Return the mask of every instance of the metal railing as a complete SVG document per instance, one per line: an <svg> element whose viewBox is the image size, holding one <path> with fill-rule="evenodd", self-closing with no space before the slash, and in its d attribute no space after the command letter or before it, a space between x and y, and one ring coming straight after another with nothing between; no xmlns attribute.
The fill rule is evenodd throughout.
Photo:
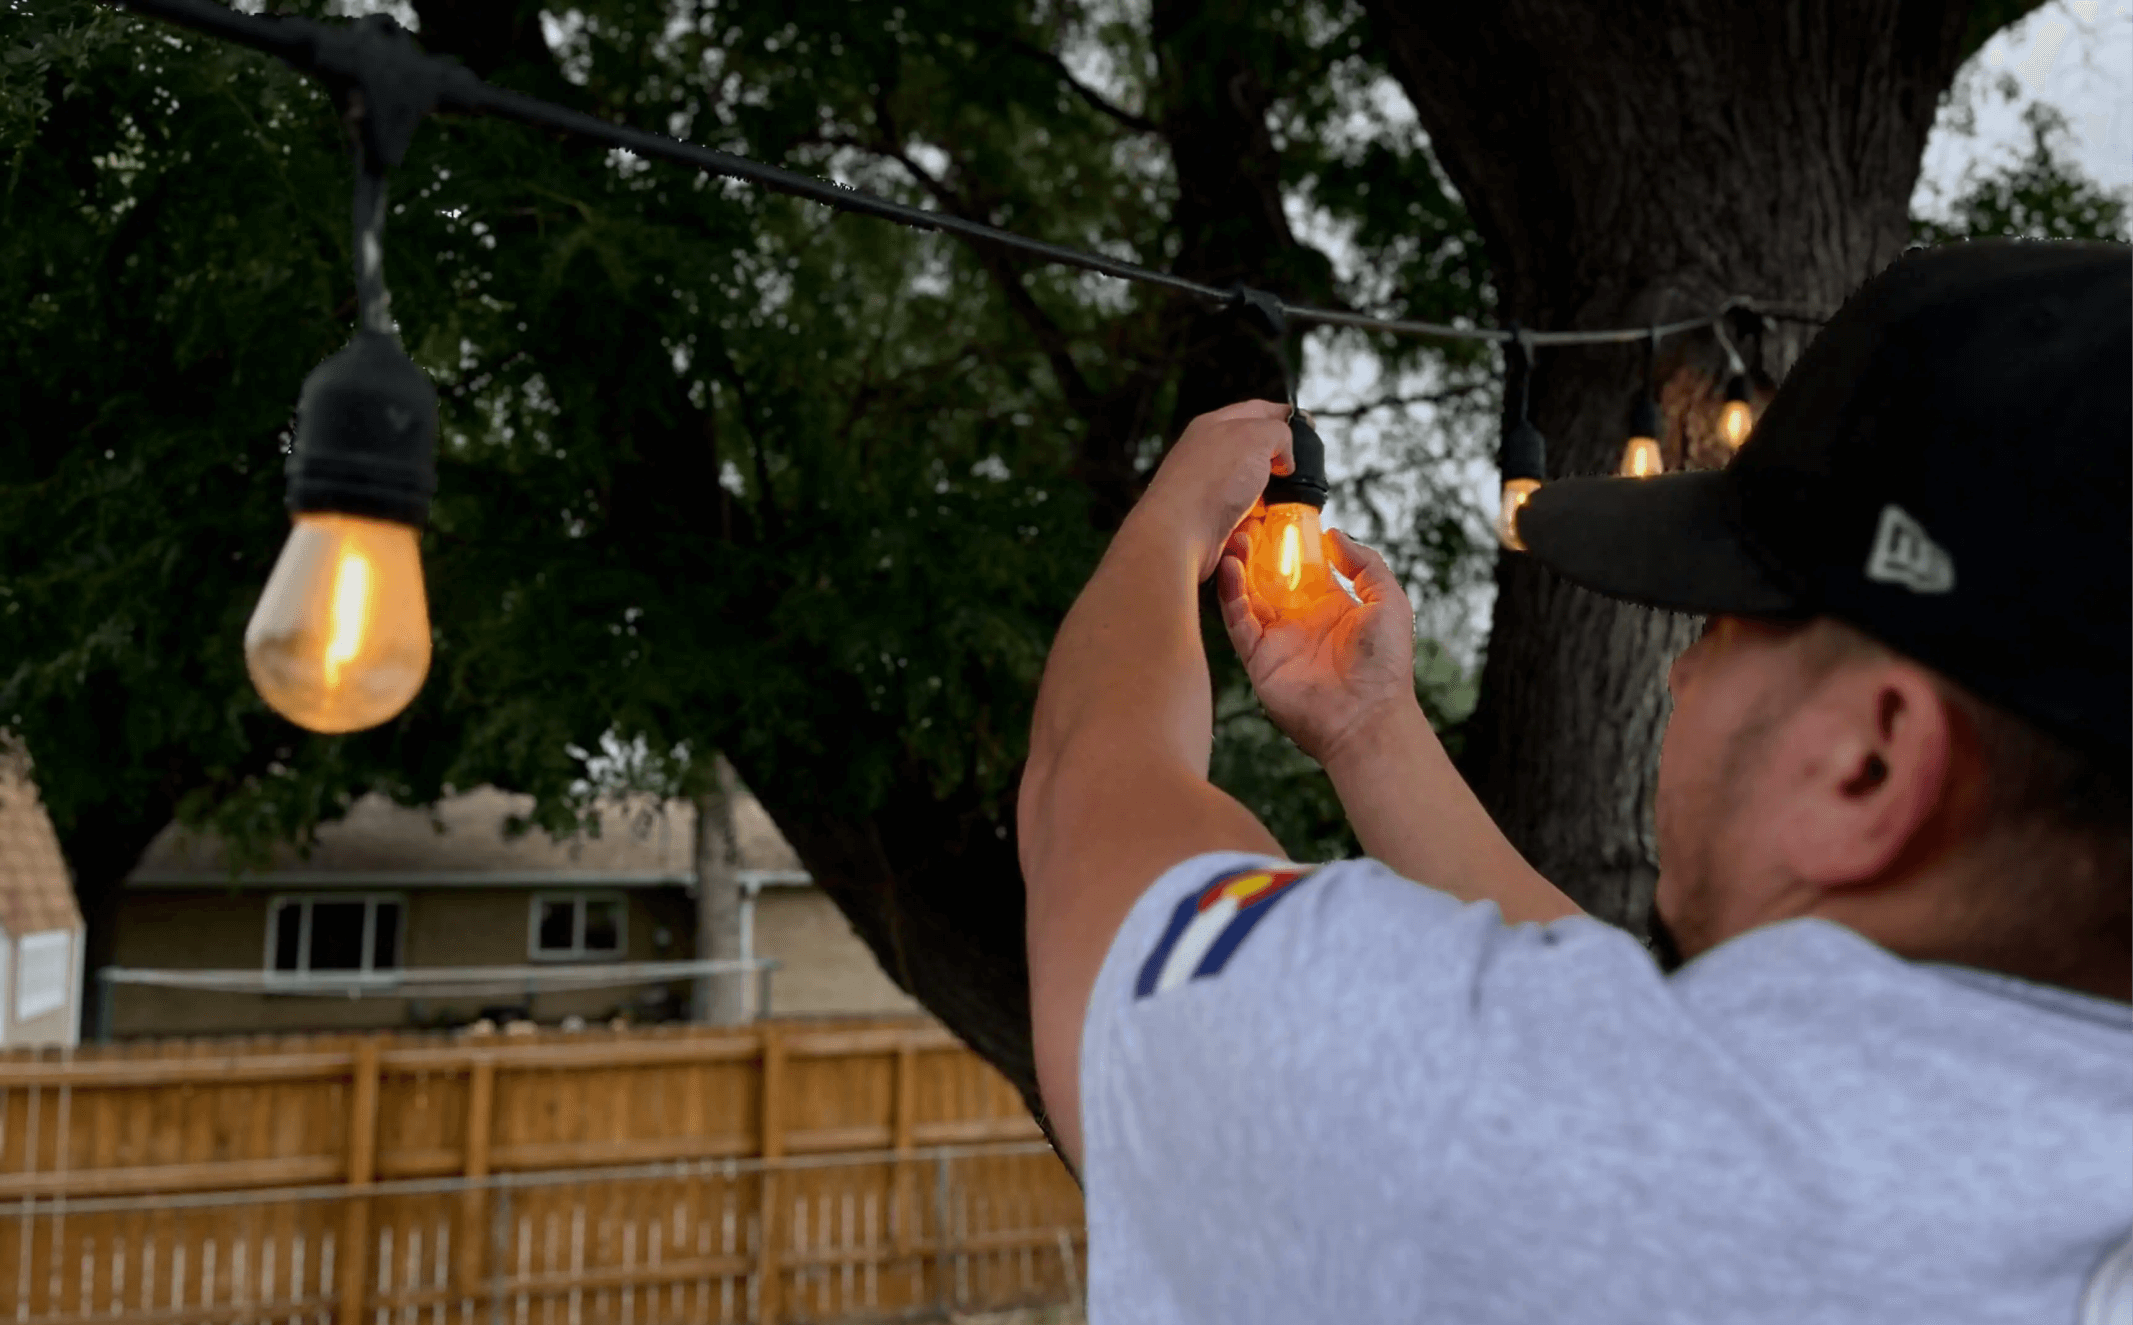
<svg viewBox="0 0 2133 1325"><path fill-rule="evenodd" d="M537 995L725 977L755 979L753 1017L771 1016L772 976L784 964L777 958L748 956L739 959L551 965L505 965L400 968L376 971L292 972L252 969L144 969L109 966L95 972L102 987L94 1036L99 1044L112 1039L116 987L122 985L258 996L425 999L517 995L530 999Z"/></svg>

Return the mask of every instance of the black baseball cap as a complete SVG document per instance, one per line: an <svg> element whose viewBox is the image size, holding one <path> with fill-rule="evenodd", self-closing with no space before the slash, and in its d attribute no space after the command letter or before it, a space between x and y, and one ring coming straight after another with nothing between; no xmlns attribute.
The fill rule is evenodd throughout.
<svg viewBox="0 0 2133 1325"><path fill-rule="evenodd" d="M2132 745L2133 632L2133 249L2117 244L1991 240L1914 251L1860 287L1807 348L1727 468L1646 478L1574 478L1543 485L1518 515L1518 532L1533 556L1576 584L1620 599L1688 613L1787 618L1829 616L1845 622L2082 749L2123 753Z"/></svg>

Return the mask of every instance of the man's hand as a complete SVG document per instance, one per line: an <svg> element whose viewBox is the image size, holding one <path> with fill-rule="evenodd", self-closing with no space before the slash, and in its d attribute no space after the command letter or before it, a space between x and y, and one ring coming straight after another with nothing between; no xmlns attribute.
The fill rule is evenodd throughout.
<svg viewBox="0 0 2133 1325"><path fill-rule="evenodd" d="M1217 590L1229 636L1259 697L1277 726L1310 756L1329 768L1357 733L1415 701L1413 674L1414 613L1398 580L1381 556L1335 530L1324 535L1324 547L1329 563L1354 582L1359 602L1344 593L1328 594L1301 616L1280 617L1250 589L1244 565L1258 521L1249 519L1231 535L1218 570Z"/></svg>
<svg viewBox="0 0 2133 1325"><path fill-rule="evenodd" d="M1227 539L1258 501L1270 474L1286 474L1293 469L1292 436L1288 422L1290 406L1268 401L1246 401L1197 417L1166 455L1145 493L1128 516L1128 524L1151 526L1183 539L1197 556L1197 581L1213 575Z"/></svg>

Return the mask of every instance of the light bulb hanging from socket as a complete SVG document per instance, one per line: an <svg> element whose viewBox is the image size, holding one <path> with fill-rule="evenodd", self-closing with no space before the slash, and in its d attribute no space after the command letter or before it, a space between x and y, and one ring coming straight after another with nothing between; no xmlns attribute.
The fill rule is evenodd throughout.
<svg viewBox="0 0 2133 1325"><path fill-rule="evenodd" d="M1328 494L1323 443L1312 428L1309 414L1299 408L1291 411L1293 469L1289 474L1270 476L1262 495L1264 515L1248 549L1244 570L1253 593L1284 617L1305 611L1328 594L1342 592L1333 575L1326 556L1320 513Z"/></svg>
<svg viewBox="0 0 2133 1325"><path fill-rule="evenodd" d="M1721 438L1730 450L1738 450L1752 430L1754 421L1749 387L1744 374L1736 373L1729 378L1724 403L1719 414L1718 427Z"/></svg>
<svg viewBox="0 0 2133 1325"><path fill-rule="evenodd" d="M1496 533L1501 545L1508 550L1522 552L1527 549L1517 529L1518 516L1534 493L1542 486L1546 476L1546 440L1529 418L1530 384L1535 361L1523 332L1513 323L1507 349L1507 372L1512 352L1518 358L1518 404L1516 420L1504 435L1499 452L1501 487Z"/></svg>
<svg viewBox="0 0 2133 1325"><path fill-rule="evenodd" d="M1663 427L1662 417L1657 403L1648 396L1638 401L1632 412L1629 437L1624 449L1618 472L1621 476L1641 478L1656 476L1664 472L1664 462L1659 440Z"/></svg>
<svg viewBox="0 0 2133 1325"><path fill-rule="evenodd" d="M392 324L381 266L386 192L382 166L397 159L405 138L379 144L375 108L356 97L354 230L359 326L351 342L312 371L302 388L294 446L288 462L287 503L294 525L245 630L244 648L249 676L267 705L301 727L327 734L360 731L383 723L400 713L421 689L431 658L431 636L418 542L434 490L438 409L435 388L402 349Z"/></svg>
<svg viewBox="0 0 2133 1325"><path fill-rule="evenodd" d="M1647 342L1646 391L1632 411L1628 438L1618 468L1619 475L1639 478L1654 477L1664 472L1664 462L1660 442L1663 432L1663 417L1656 400L1656 354L1659 332L1656 326L1650 330Z"/></svg>

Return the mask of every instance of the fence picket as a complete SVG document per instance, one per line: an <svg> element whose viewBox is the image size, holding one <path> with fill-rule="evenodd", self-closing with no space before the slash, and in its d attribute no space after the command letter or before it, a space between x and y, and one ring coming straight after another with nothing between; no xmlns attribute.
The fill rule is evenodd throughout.
<svg viewBox="0 0 2133 1325"><path fill-rule="evenodd" d="M878 1020L517 1037L332 1035L90 1047L74 1055L0 1054L0 1321L27 1325L642 1325L891 1316L929 1307L971 1309L1074 1299L1081 1287L1079 1195L1007 1083L930 1022Z"/></svg>

